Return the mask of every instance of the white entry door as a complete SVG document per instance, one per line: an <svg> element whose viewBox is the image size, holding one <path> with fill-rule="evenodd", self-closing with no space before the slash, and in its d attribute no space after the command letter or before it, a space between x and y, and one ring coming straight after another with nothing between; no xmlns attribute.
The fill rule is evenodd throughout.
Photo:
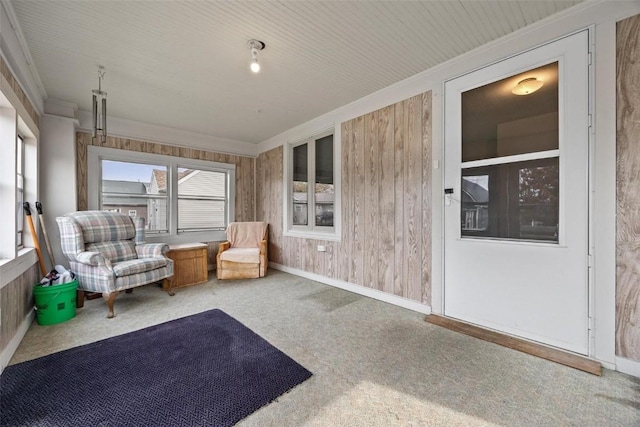
<svg viewBox="0 0 640 427"><path fill-rule="evenodd" d="M445 270L444 315L582 354L589 352L588 233L589 202L588 197L589 132L588 33L584 31L446 82L445 89Z"/></svg>

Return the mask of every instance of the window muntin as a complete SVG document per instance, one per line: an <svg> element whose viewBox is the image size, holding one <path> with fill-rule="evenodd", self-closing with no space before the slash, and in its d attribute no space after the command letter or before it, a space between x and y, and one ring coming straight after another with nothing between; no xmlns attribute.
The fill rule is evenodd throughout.
<svg viewBox="0 0 640 427"><path fill-rule="evenodd" d="M559 243L559 170L558 63L555 62L523 73L522 78L530 76L543 76L544 84L539 91L521 97L510 93L511 87L504 82L513 81L512 76L462 93L461 209L460 213L461 237L480 237Z"/></svg>
<svg viewBox="0 0 640 427"><path fill-rule="evenodd" d="M288 186L288 203L286 208L289 216L287 228L287 232L292 232L298 235L306 233L326 235L330 236L335 232L334 223L335 198L334 143L333 131L324 133L288 146L288 168L290 175Z"/></svg>

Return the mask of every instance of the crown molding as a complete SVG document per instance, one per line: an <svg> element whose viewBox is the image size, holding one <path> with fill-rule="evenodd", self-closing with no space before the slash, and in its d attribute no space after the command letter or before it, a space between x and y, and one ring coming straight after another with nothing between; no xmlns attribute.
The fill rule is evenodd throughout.
<svg viewBox="0 0 640 427"><path fill-rule="evenodd" d="M30 76L33 81L33 84L29 84L31 82L20 82L30 87L28 88L38 93L43 100L47 99L47 94L38 72L34 64L34 61L29 49L18 19L11 2L7 0L2 0L1 5L8 20L13 34L14 35L18 45L17 47L22 55L27 66ZM32 99L31 100L35 108L43 104L40 103L34 103ZM36 89L32 88L35 83ZM8 44L7 42L7 47L12 48ZM9 62L10 65L16 65ZM7 40L3 37L5 41ZM17 78L18 76L14 74Z"/></svg>

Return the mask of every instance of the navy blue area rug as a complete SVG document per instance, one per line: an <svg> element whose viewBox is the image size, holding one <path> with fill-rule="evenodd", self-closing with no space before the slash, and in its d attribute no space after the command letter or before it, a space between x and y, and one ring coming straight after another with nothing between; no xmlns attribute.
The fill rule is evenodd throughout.
<svg viewBox="0 0 640 427"><path fill-rule="evenodd" d="M220 310L212 310L190 316L7 367L0 377L0 426L231 426L310 377L310 372L236 320Z"/></svg>

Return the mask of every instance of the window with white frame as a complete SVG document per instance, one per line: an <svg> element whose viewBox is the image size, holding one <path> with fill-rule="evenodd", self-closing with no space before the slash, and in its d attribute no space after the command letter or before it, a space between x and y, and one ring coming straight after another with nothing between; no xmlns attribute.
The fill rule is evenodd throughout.
<svg viewBox="0 0 640 427"><path fill-rule="evenodd" d="M89 208L122 212L127 212L130 217L144 217L148 240L173 243L222 240L226 239L224 232L228 224L234 220L235 186L235 165L169 156L90 146L88 150L88 168Z"/></svg>
<svg viewBox="0 0 640 427"><path fill-rule="evenodd" d="M0 223L0 275L16 261L30 259L34 254L28 247L31 241L29 230L25 226L23 202L36 200L37 188L37 127L30 117L24 119L21 113L26 113L22 105L14 106L10 99L16 101L15 94L11 92L11 87L5 92L0 89L0 140L7 143L3 147L3 152L0 160L0 205L6 208L6 215Z"/></svg>
<svg viewBox="0 0 640 427"><path fill-rule="evenodd" d="M24 194L24 177L25 165L24 158L25 160L24 151L24 138L18 134L17 140L16 155L16 177L17 219L17 248L22 248L23 244L24 208L23 210Z"/></svg>
<svg viewBox="0 0 640 427"><path fill-rule="evenodd" d="M337 179L339 167L339 163L334 154L336 150L333 129L288 145L285 158L285 170L289 174L286 178L287 194L285 205L285 234L305 237L338 240L339 210L337 206L339 202L339 188Z"/></svg>

